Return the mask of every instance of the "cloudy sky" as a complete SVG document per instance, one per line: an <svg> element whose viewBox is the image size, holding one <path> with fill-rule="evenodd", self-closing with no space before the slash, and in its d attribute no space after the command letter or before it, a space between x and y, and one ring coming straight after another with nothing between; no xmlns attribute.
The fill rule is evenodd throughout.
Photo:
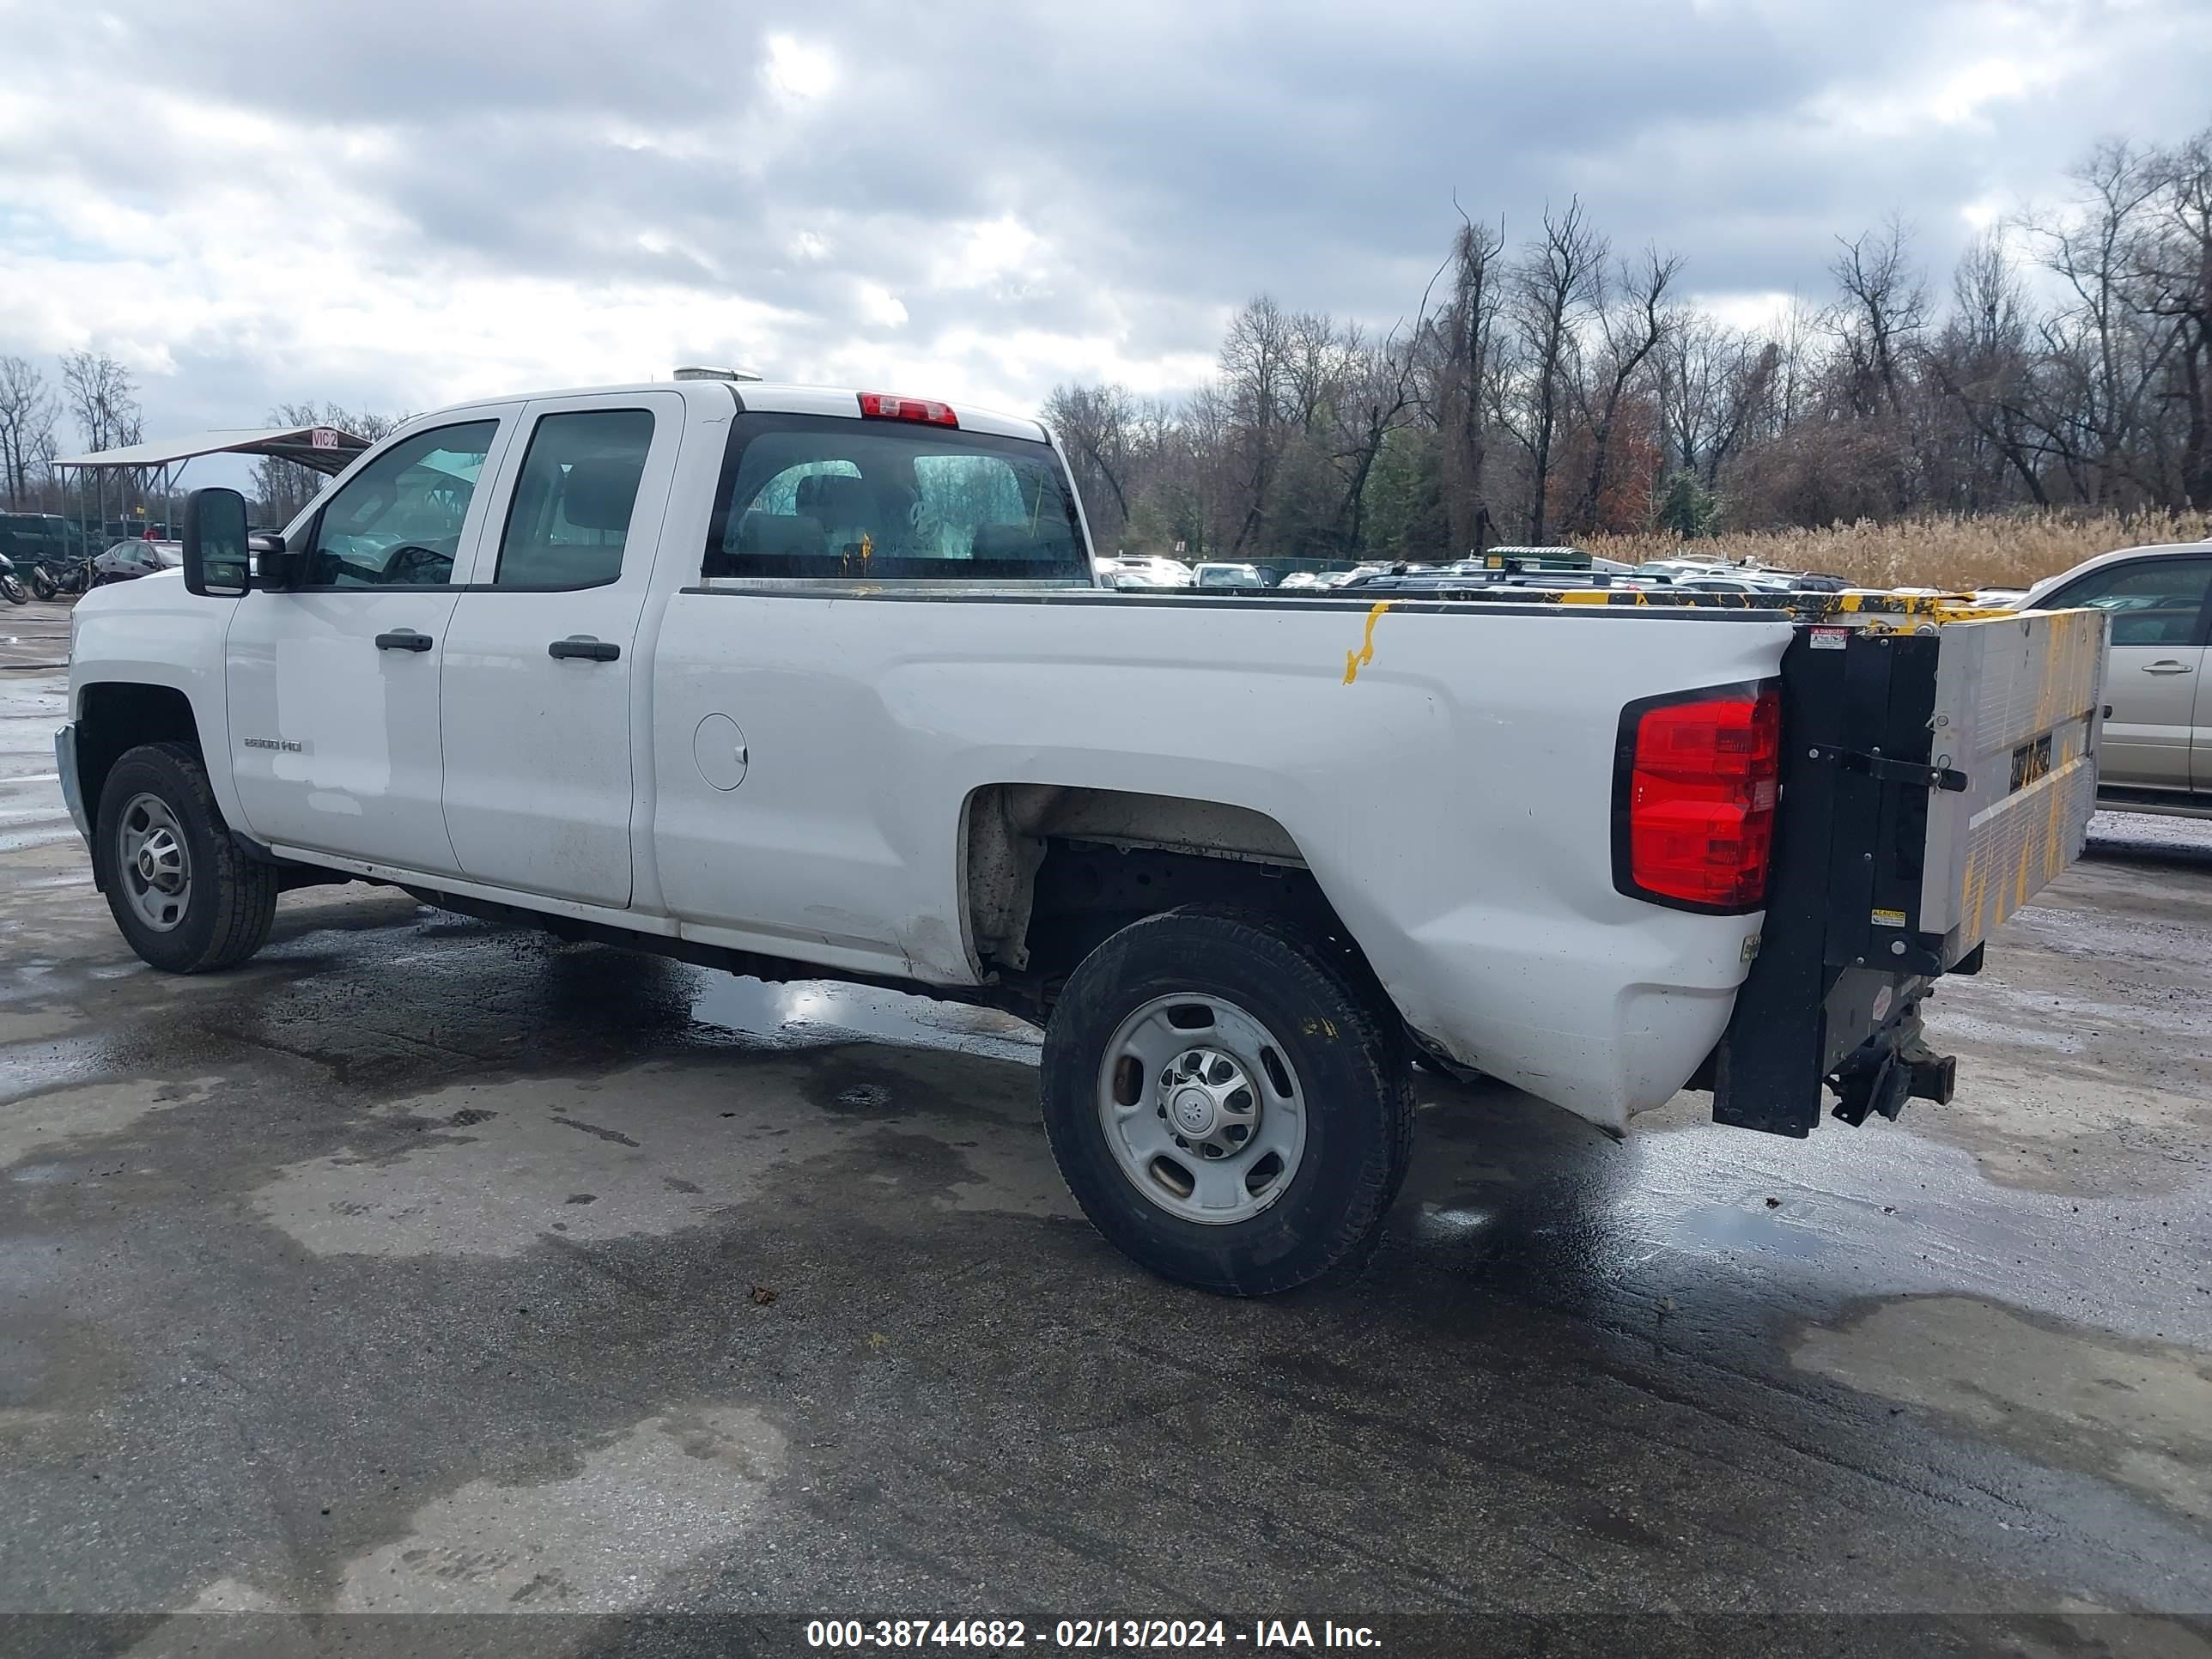
<svg viewBox="0 0 2212 1659"><path fill-rule="evenodd" d="M780 378L860 384L1028 410L1057 381L1099 376L1171 392L1206 374L1226 313L1258 290L1387 326L1413 307L1455 222L1452 197L1520 235L1545 204L1577 192L1620 247L1654 241L1686 254L1692 289L1745 315L1794 290L1819 294L1833 238L1901 210L1939 269L1977 223L2062 189L2066 164L2106 134L2167 143L2212 123L2212 6L2204 0L1117 0L1113 5L660 0L325 3L0 2L0 353L106 349L137 373L150 434L258 422L280 399L413 410L478 394L659 376L680 361L744 362Z"/></svg>

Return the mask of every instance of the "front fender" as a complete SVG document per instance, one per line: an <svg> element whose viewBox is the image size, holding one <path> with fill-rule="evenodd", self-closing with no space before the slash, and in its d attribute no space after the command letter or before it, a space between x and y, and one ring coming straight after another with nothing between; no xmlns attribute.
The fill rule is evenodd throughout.
<svg viewBox="0 0 2212 1659"><path fill-rule="evenodd" d="M72 614L69 709L73 728L83 720L87 690L104 684L159 686L180 692L191 708L210 785L228 824L245 823L231 770L231 738L224 675L225 643L236 600L189 594L175 573L163 573L130 582L94 588L78 600ZM87 822L96 802L82 802ZM87 781L79 769L80 793Z"/></svg>

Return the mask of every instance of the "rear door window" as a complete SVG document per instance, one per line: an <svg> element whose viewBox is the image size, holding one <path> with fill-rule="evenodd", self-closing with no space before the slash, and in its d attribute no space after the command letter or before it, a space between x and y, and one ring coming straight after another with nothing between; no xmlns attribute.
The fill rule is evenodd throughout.
<svg viewBox="0 0 2212 1659"><path fill-rule="evenodd" d="M605 410L550 414L538 419L513 495L494 577L495 586L570 590L612 583L620 576L627 538L653 434L653 416L644 410Z"/></svg>
<svg viewBox="0 0 2212 1659"><path fill-rule="evenodd" d="M757 413L738 416L732 429L702 568L704 576L946 580L1045 579L1090 583L1077 509L1056 454L1045 443L896 422Z"/></svg>

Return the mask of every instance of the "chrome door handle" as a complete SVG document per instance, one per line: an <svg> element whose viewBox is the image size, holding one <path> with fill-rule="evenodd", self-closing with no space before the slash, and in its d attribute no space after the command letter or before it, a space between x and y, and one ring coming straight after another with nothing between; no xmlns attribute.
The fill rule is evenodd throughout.
<svg viewBox="0 0 2212 1659"><path fill-rule="evenodd" d="M611 661L618 659L621 653L619 646L586 635L574 635L550 642L548 647L549 656L556 659L580 659L595 661Z"/></svg>
<svg viewBox="0 0 2212 1659"><path fill-rule="evenodd" d="M2193 672L2191 665L2176 660L2166 659L2144 665L2142 670L2144 673L2160 675L2185 674Z"/></svg>

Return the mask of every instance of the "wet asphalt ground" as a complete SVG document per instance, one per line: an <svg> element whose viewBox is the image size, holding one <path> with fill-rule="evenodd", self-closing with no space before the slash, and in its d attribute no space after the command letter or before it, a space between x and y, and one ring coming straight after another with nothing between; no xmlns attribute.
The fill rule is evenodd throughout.
<svg viewBox="0 0 2212 1659"><path fill-rule="evenodd" d="M1538 1651L1538 1617L1574 1615L1593 1646L1917 1649L1929 1631L1863 1615L1947 1613L1949 1646L2021 1652L2212 1653L2212 826L2100 817L2092 854L1992 942L1986 974L1942 988L1933 1034L1962 1057L1960 1100L1798 1143L1716 1127L1686 1095L1618 1144L1507 1088L1425 1084L1416 1167L1377 1256L1359 1275L1262 1304L1218 1300L1147 1278L1089 1231L1054 1172L1033 1109L1037 1033L1001 1016L820 982L775 987L434 913L396 893L337 887L287 896L270 947L240 972L182 981L144 969L113 932L52 778L61 673L0 670L0 1613L109 1616L0 1622L0 1646L167 1654L252 1632L271 1652L368 1626L169 1617L199 1612L732 1614L722 1650L805 1651L799 1618L1025 1620L1035 1647L1061 1618L1223 1619L1232 1650L1266 1618L1381 1624L1391 1650L1463 1651L1484 1632ZM554 1653L622 1644L638 1626L521 1617L465 1626ZM0 610L0 663L56 660L65 611Z"/></svg>

